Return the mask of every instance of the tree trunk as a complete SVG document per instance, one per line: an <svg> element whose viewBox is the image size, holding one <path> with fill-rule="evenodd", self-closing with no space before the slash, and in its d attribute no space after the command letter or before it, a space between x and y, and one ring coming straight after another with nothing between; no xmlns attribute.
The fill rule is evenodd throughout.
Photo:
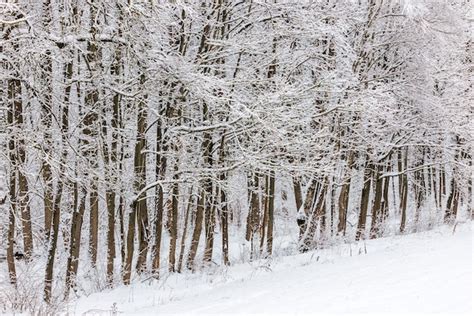
<svg viewBox="0 0 474 316"><path fill-rule="evenodd" d="M197 251L202 230L202 226L204 214L204 205L205 193L201 188L201 193L198 199L197 207L196 211L195 222L192 238L191 245L186 265L189 270L194 270L194 263Z"/></svg>
<svg viewBox="0 0 474 316"><path fill-rule="evenodd" d="M44 95L44 103L42 103L41 108L43 135L44 140L43 149L42 166L41 166L44 191L43 194L44 218L44 230L46 242L48 241L50 236L51 225L53 209L53 182L51 166L49 161L53 144L52 143L51 127L52 123L53 96L52 73L52 65L51 50L46 50L46 56L42 65L42 75L45 81L44 83L46 87ZM44 0L43 5L43 26L45 30L49 30L51 21L51 5L50 0Z"/></svg>
<svg viewBox="0 0 474 316"><path fill-rule="evenodd" d="M371 182L371 176L373 167L371 163L367 161L366 164L366 168L364 174L364 183L361 196L360 212L359 217L356 235L355 238L356 241L360 240L360 238L365 238L365 231L367 216L367 212L369 201Z"/></svg>
<svg viewBox="0 0 474 316"><path fill-rule="evenodd" d="M57 187L56 195L53 208L52 221L52 234L50 240L45 275L44 300L48 303L50 303L51 299L52 284L54 275L54 265L55 255L56 251L59 232L60 212L61 202L63 187L63 181L59 179Z"/></svg>
<svg viewBox="0 0 474 316"><path fill-rule="evenodd" d="M75 281L78 269L79 262L79 258L81 243L81 234L83 221L83 217L85 212L86 204L87 191L83 186L81 189L81 196L79 205L78 209L74 211L71 223L70 244L69 248L70 254L67 263L66 279L65 298L66 300L68 298L70 289L75 287Z"/></svg>
<svg viewBox="0 0 474 316"><path fill-rule="evenodd" d="M54 268L55 256L59 234L61 203L63 188L65 180L61 178L66 176L65 169L68 154L67 147L67 134L69 130L69 107L71 88L71 84L67 84L65 89L64 104L62 107L61 124L61 129L62 151L60 165L60 172L53 205L52 222L52 234L49 238L49 246L46 266L45 277L44 298L47 303L49 303L51 299L51 293L54 274ZM70 82L73 72L73 63L71 62L65 66L64 75L66 82Z"/></svg>
<svg viewBox="0 0 474 316"><path fill-rule="evenodd" d="M350 152L348 158L347 169L343 180L344 184L342 185L338 201L339 216L338 219L338 234L345 236L346 230L347 219L347 215L349 203L349 196L350 192L351 178L346 179L349 175L352 168L353 160L353 152Z"/></svg>
<svg viewBox="0 0 474 316"><path fill-rule="evenodd" d="M15 225L17 209L17 200L16 202L17 194L17 173L15 165L16 161L16 156L15 139L13 135L9 135L8 148L10 164L9 169L9 203L8 218L9 222L8 226L7 253L7 261L10 283L16 285L17 279L14 257L15 233ZM7 117L7 124L12 127L14 123L14 113L13 106L8 108ZM12 94L8 95L11 99Z"/></svg>
<svg viewBox="0 0 474 316"><path fill-rule="evenodd" d="M89 251L90 255L91 265L94 269L96 267L97 259L98 241L99 219L99 206L97 182L97 179L93 179L91 184L91 188L89 201L90 205L89 240Z"/></svg>
<svg viewBox="0 0 474 316"><path fill-rule="evenodd" d="M185 242L188 230L189 218L191 207L192 205L193 191L191 188L189 199L186 208L186 210L184 222L184 226L181 238L180 247L179 257L177 271L179 273L181 273L184 256L185 246Z"/></svg>
<svg viewBox="0 0 474 316"><path fill-rule="evenodd" d="M250 206L248 215L247 219L246 234L246 240L251 241L254 235L258 228L258 224L260 216L258 191L259 187L259 178L258 173L255 173L251 179L250 184Z"/></svg>
<svg viewBox="0 0 474 316"><path fill-rule="evenodd" d="M328 186L327 179L325 179L323 185L322 183L322 188L321 192L318 197L318 200L315 207L309 217L309 222L306 226L306 230L302 237L299 247L300 252L306 252L313 248L314 248L314 238L316 234L318 223L321 225L323 224L321 222L324 216L325 210L325 203Z"/></svg>
<svg viewBox="0 0 474 316"><path fill-rule="evenodd" d="M164 198L163 185L159 184L156 188L155 209L156 207L155 232L155 239L153 249L152 273L157 278L159 277L161 244L163 225L164 203ZM163 138L163 127L161 118L157 118L157 125L156 148L156 153L155 157L156 161L155 168L155 177L156 181L160 181L164 179L167 165L167 158L162 152L166 152L167 146Z"/></svg>
<svg viewBox="0 0 474 316"><path fill-rule="evenodd" d="M146 95L138 102L137 115L137 129L135 146L134 151L134 168L135 172L134 179L134 189L137 195L131 206L132 210L129 215L129 220L127 236L127 250L124 271L124 283L129 284L131 276L131 267L134 253L135 223L137 225L139 249L136 267L137 273L140 273L146 269L146 263L148 244L148 216L146 202L146 192L140 194L141 190L145 187L146 181L146 157L143 151L146 147L146 135L145 135L147 120L147 111L145 106ZM145 77L142 73L140 80L142 85L145 81Z"/></svg>
<svg viewBox="0 0 474 316"><path fill-rule="evenodd" d="M220 189L221 199L221 224L222 230L221 228L222 240L222 247L223 261L224 265L228 265L230 264L229 259L229 243L228 230L229 212L227 203L227 199L225 189L221 187ZM225 177L224 179L221 180L225 180Z"/></svg>
<svg viewBox="0 0 474 316"><path fill-rule="evenodd" d="M205 198L205 245L204 256L203 258L204 262L210 262L212 259L214 239L215 217L215 202L213 192L213 185L211 179L204 179L204 188L206 193ZM204 153L203 155L205 163L205 167L212 168L213 164L212 154L213 150L212 140L210 133L205 132L203 136L203 145ZM208 109L206 104L204 104L203 109L203 119L206 120L208 119Z"/></svg>
<svg viewBox="0 0 474 316"><path fill-rule="evenodd" d="M390 177L386 177L384 178L383 191L383 196L381 206L381 215L382 215L381 219L382 223L386 221L388 219L389 213L389 203L388 199L389 197ZM391 171L390 166L389 167L387 171L389 172Z"/></svg>
<svg viewBox="0 0 474 316"><path fill-rule="evenodd" d="M444 219L445 224L453 224L456 218L458 205L459 197L459 190L458 190L456 181L453 174L453 178L451 180L451 186L450 193L448 197L447 202Z"/></svg>
<svg viewBox="0 0 474 316"><path fill-rule="evenodd" d="M293 177L293 184L295 199L296 204L296 208L297 212L299 211L303 203L303 201L301 189L301 184L298 177Z"/></svg>
<svg viewBox="0 0 474 316"><path fill-rule="evenodd" d="M379 235L380 226L381 222L381 206L383 194L383 178L381 178L383 167L379 163L375 177L374 199L372 207L371 219L370 238L371 239L377 238Z"/></svg>
<svg viewBox="0 0 474 316"><path fill-rule="evenodd" d="M125 260L123 270L123 281L125 285L129 285L131 278L131 269L133 257L134 250L135 228L137 209L138 202L135 202L130 212L129 213L127 234L126 235L126 247Z"/></svg>
<svg viewBox="0 0 474 316"><path fill-rule="evenodd" d="M268 216L267 225L268 223L267 232L267 255L272 255L273 245L273 234L274 212L274 208L275 186L275 175L274 171L270 171L270 177L268 200Z"/></svg>
<svg viewBox="0 0 474 316"><path fill-rule="evenodd" d="M29 260L33 252L33 240L29 194L28 181L25 174L24 168L26 161L26 151L24 138L21 135L17 140L15 147L16 151L14 167L16 169L18 181L18 198L16 199L18 207L20 211L23 239L23 245L25 258ZM14 121L13 126L20 130L24 127L23 111L23 105L21 97L22 91L20 79L11 79L8 83L9 98L12 102L13 116Z"/></svg>
<svg viewBox="0 0 474 316"><path fill-rule="evenodd" d="M173 178L176 182L172 183L172 192L169 215L170 214L169 222L170 221L170 236L169 259L169 272L175 272L176 254L176 246L178 237L177 235L178 207L179 189L177 181L178 179L177 173L178 171L177 161L174 168L175 174Z"/></svg>
<svg viewBox="0 0 474 316"><path fill-rule="evenodd" d="M263 210L263 214L262 221L260 225L260 253L262 253L264 248L264 243L266 235L266 230L268 219L268 210L269 202L268 204L269 186L269 177L270 176L266 175L264 177L265 181L264 188L264 195L262 203Z"/></svg>
<svg viewBox="0 0 474 316"><path fill-rule="evenodd" d="M116 207L115 203L116 195L114 190L107 189L106 192L107 216L107 266L106 270L107 278L107 283L109 286L113 284L114 272L114 258L116 257L115 252L115 211Z"/></svg>

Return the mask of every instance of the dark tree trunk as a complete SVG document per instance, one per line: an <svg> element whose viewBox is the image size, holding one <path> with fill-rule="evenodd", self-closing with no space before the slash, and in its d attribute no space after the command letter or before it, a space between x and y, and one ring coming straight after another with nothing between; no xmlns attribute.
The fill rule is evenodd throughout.
<svg viewBox="0 0 474 316"><path fill-rule="evenodd" d="M371 182L372 173L373 165L367 160L364 175L364 183L361 195L360 211L356 234L355 239L357 241L365 237L367 214L368 207L370 194Z"/></svg>

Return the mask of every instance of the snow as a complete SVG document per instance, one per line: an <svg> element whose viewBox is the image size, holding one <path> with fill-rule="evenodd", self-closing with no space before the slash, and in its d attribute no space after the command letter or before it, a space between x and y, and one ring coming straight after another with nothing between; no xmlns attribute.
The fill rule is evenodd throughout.
<svg viewBox="0 0 474 316"><path fill-rule="evenodd" d="M136 282L130 286L122 286L110 291L95 294L70 304L68 312L80 315L108 314L115 308L119 313L153 315L181 314L192 315L221 314L261 314L268 315L283 314L368 313L386 314L391 313L467 313L472 313L472 239L473 235L472 224L463 224L454 228L445 226L431 231L408 235L390 237L337 246L308 253L232 266L225 270L219 269L193 274L170 274L164 280Z"/></svg>
<svg viewBox="0 0 474 316"><path fill-rule="evenodd" d="M297 220L306 220L307 218L306 214L304 212L303 207L301 207L297 214Z"/></svg>

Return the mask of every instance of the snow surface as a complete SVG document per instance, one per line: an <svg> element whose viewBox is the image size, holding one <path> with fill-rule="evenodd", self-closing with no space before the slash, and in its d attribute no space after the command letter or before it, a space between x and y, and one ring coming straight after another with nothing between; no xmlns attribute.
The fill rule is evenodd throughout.
<svg viewBox="0 0 474 316"><path fill-rule="evenodd" d="M224 270L220 268L200 273L171 274L159 281L138 281L131 285L81 298L68 307L68 313L79 315L110 315L114 309L120 314L164 315L171 314L199 315L204 314L263 314L267 315L284 314L368 313L381 314L394 313L398 314L439 313L472 313L472 282L473 224L458 225L453 233L452 227L444 227L423 233L385 238L350 244L344 244L327 249L296 255L232 266Z"/></svg>

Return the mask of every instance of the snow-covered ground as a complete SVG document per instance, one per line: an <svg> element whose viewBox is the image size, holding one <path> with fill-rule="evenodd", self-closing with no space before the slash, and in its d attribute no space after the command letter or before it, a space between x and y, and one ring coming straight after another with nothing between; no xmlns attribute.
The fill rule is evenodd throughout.
<svg viewBox="0 0 474 316"><path fill-rule="evenodd" d="M275 259L271 262L267 260L233 266L225 270L216 270L193 274L170 275L165 280L136 282L130 286L125 286L79 299L68 307L68 313L79 315L110 314L113 310L125 314L161 315L170 314L263 314L270 315L286 313L294 314L361 313L442 313L472 313L472 284L473 224L458 225L453 233L452 228L444 227L427 232L342 245L309 253Z"/></svg>

